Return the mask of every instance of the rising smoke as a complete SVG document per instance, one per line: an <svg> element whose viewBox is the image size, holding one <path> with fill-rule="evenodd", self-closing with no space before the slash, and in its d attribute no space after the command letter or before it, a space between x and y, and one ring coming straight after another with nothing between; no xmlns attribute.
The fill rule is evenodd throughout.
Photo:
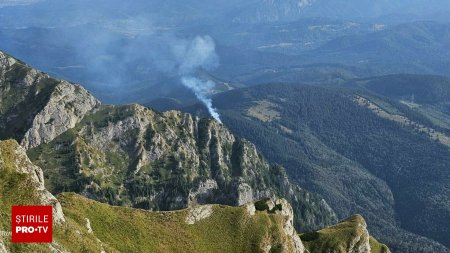
<svg viewBox="0 0 450 253"><path fill-rule="evenodd" d="M18 27L17 35L13 32L0 36L0 42L2 49L59 78L81 83L103 101L107 103L130 103L135 102L146 103L166 95L170 96L179 90L175 80L192 91L199 100L205 105L212 116L220 121L217 111L213 108L210 96L215 84L195 77L200 70L211 71L218 67L219 60L214 40L209 36L191 36L198 31L189 32L176 30L179 26L153 10L158 0L138 0L132 4L118 0L99 0L94 2L87 0L68 1L58 0L0 0L0 5L26 5L34 3L32 12L19 12L30 17L18 23L13 14L9 19L6 12L0 13L0 21L10 20L9 26ZM35 16L35 9L45 13L59 13L58 18L47 19ZM33 47L27 47L28 43L17 43L16 40L26 42L33 37ZM44 27L39 30L32 27Z"/></svg>
<svg viewBox="0 0 450 253"><path fill-rule="evenodd" d="M220 116L216 109L212 106L212 100L207 96L210 92L210 90L214 88L215 84L213 82L209 81L204 81L194 77L183 77L181 81L182 81L183 85L192 90L196 96L207 108L210 115L220 123L222 123L220 119Z"/></svg>
<svg viewBox="0 0 450 253"><path fill-rule="evenodd" d="M212 101L209 96L215 85L212 81L204 81L192 76L197 70L201 69L208 70L212 70L218 66L218 57L215 50L215 44L213 40L210 36L197 36L190 42L182 41L174 44L173 51L179 64L179 69L178 71L181 77L181 81L183 85L193 91L196 96L207 108L211 116L221 123L218 111L212 106Z"/></svg>

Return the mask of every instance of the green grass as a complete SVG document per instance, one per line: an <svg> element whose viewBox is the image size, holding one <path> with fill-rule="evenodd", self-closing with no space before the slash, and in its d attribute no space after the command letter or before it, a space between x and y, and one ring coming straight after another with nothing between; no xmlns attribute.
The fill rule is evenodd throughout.
<svg viewBox="0 0 450 253"><path fill-rule="evenodd" d="M0 231L11 231L11 206L18 205L39 205L40 203L36 190L33 190L36 186L34 182L30 180L27 174L19 173L16 168L20 166L31 166L23 157L16 156L16 151L18 147L17 142L10 140L0 142ZM49 248L45 246L37 244L14 244L8 243L8 237L2 239L6 245L10 247L10 252L44 252Z"/></svg>
<svg viewBox="0 0 450 253"><path fill-rule="evenodd" d="M103 243L121 252L221 252L225 249L229 252L260 252L262 243L266 240L272 241L271 245L281 245L286 239L281 227L285 219L281 216L269 214L265 212L259 212L254 216L250 216L244 208L213 205L213 215L192 225L185 224L185 219L188 214L189 209L173 212L152 212L136 209L120 207L114 207L87 199L75 194L65 193L58 196L62 203L66 217L80 226L86 223L85 218L89 218L95 236L99 238Z"/></svg>
<svg viewBox="0 0 450 253"><path fill-rule="evenodd" d="M306 248L312 253L328 252L330 251L342 253L347 252L350 246L351 240L357 236L361 236L363 239L363 231L360 225L364 223L363 217L355 215L334 226L328 227L316 232L302 234L301 238ZM385 253L389 252L387 246L380 243L372 237L369 237L369 242L372 253Z"/></svg>

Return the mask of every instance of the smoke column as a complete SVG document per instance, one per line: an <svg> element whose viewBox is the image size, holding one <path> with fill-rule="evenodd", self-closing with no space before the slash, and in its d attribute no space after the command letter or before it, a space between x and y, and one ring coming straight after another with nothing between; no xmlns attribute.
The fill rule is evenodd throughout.
<svg viewBox="0 0 450 253"><path fill-rule="evenodd" d="M183 85L193 91L195 95L207 108L211 116L221 123L220 116L216 109L212 105L212 101L209 96L215 85L213 81L204 81L194 77L195 72L200 69L211 70L218 66L218 57L215 50L215 44L213 40L210 36L198 36L189 42L183 41L174 45L173 51L179 63L179 73L181 77L181 81Z"/></svg>
<svg viewBox="0 0 450 253"><path fill-rule="evenodd" d="M194 77L183 77L181 81L182 81L183 85L192 90L196 96L208 109L208 111L212 117L218 121L220 123L222 123L219 114L215 108L213 108L211 98L208 98L207 95L212 88L214 88L215 84L213 82L209 81L204 81Z"/></svg>

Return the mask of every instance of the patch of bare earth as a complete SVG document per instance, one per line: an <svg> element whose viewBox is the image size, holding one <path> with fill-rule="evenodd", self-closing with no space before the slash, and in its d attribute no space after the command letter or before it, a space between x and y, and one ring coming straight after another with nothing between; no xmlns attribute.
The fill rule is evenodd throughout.
<svg viewBox="0 0 450 253"><path fill-rule="evenodd" d="M367 99L363 97L359 96L355 96L354 101L359 105L365 107L369 109L373 112L380 117L396 122L403 125L408 126L421 133L425 133L429 138L433 140L438 141L444 145L450 147L450 137L441 132L435 130L435 129L427 127L421 124L411 120L404 116L396 114L392 114L386 111L374 103Z"/></svg>
<svg viewBox="0 0 450 253"><path fill-rule="evenodd" d="M251 107L247 110L247 115L254 118L258 119L264 122L270 122L274 120L281 119L281 115L279 111L277 111L278 105L275 104L267 100L264 100L260 101L254 101L255 105Z"/></svg>

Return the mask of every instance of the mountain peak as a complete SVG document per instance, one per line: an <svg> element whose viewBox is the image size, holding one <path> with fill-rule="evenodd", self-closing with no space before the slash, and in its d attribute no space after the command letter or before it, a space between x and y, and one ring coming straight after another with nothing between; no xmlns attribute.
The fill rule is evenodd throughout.
<svg viewBox="0 0 450 253"><path fill-rule="evenodd" d="M100 102L81 86L72 84L68 82L55 79L42 72L32 68L0 51L0 81L1 85L0 116L0 125L4 130L0 132L0 138L14 138L21 143L21 145L27 149L49 142L62 133L71 128L84 117L85 114L100 104Z"/></svg>

